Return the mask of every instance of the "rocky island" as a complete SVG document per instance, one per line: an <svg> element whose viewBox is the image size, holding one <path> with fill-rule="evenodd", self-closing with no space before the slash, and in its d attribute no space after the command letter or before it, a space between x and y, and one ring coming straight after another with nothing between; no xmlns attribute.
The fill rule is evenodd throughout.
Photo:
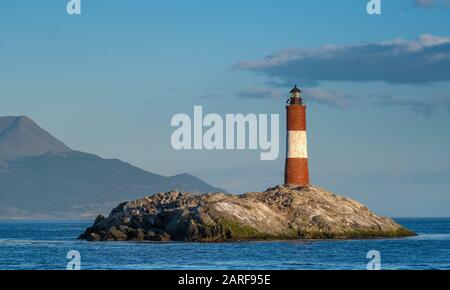
<svg viewBox="0 0 450 290"><path fill-rule="evenodd" d="M314 186L279 186L260 192L253 192L240 195L213 193L204 195L176 192L160 193L130 202L122 203L112 210L108 217L98 216L93 225L78 238L90 241L175 241L198 242L225 242L255 240L333 239L350 239L402 237L416 235L389 218L377 216L360 203Z"/></svg>

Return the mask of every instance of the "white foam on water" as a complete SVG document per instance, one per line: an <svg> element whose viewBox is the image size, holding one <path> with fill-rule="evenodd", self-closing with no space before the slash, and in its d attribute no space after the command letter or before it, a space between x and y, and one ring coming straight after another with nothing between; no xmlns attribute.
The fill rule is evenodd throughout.
<svg viewBox="0 0 450 290"><path fill-rule="evenodd" d="M420 234L417 236L408 238L408 239L419 240L450 240L450 233L446 234L439 233L437 234Z"/></svg>
<svg viewBox="0 0 450 290"><path fill-rule="evenodd" d="M70 241L50 240L39 240L11 239L0 239L0 245L23 245L42 244L58 244L71 243L74 241Z"/></svg>

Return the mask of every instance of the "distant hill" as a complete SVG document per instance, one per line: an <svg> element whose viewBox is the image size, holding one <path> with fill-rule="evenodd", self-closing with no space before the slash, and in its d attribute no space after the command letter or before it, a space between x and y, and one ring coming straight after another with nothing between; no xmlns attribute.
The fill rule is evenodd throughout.
<svg viewBox="0 0 450 290"><path fill-rule="evenodd" d="M55 138L30 119L24 116L19 117L0 117L0 160L7 160L20 157L40 155L51 151L58 152L67 152L72 150L63 143Z"/></svg>
<svg viewBox="0 0 450 290"><path fill-rule="evenodd" d="M20 218L51 219L57 218L62 219L90 218L99 213L106 213L115 203L136 199L144 195L173 190L203 192L218 192L223 190L212 186L198 178L188 174L184 174L168 177L148 172L125 162L115 159L104 159L95 155L72 150L40 127L27 117L2 117L0 123L0 219Z"/></svg>

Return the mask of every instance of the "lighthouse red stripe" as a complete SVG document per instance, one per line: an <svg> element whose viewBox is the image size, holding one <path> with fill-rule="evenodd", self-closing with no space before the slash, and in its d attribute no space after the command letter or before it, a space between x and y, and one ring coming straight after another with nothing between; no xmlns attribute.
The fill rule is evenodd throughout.
<svg viewBox="0 0 450 290"><path fill-rule="evenodd" d="M307 185L311 182L309 181L308 158L289 158L286 160L285 177L285 184L300 185Z"/></svg>
<svg viewBox="0 0 450 290"><path fill-rule="evenodd" d="M297 105L290 105L292 106L287 106L287 130L290 131L306 131L306 108L305 106Z"/></svg>

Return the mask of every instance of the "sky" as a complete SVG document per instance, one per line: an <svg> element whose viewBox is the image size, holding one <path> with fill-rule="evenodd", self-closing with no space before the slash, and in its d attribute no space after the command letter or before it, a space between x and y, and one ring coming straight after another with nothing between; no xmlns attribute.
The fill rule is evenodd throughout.
<svg viewBox="0 0 450 290"><path fill-rule="evenodd" d="M449 217L450 212L450 3L446 0L382 0L382 15L367 15L365 0L333 1L270 0L184 1L126 1L82 0L82 14L70 16L65 11L66 0L9 0L0 2L0 116L27 115L71 148L100 155L105 158L118 158L155 173L170 175L189 172L233 193L262 190L282 182L285 158L284 123L285 103L290 89L295 83L302 87L308 110L308 133L311 183L362 202L377 213L397 217ZM170 144L172 115L179 113L193 114L194 105L202 105L204 113L280 114L280 155L276 161L260 161L259 151L244 150L222 151L175 151Z"/></svg>

